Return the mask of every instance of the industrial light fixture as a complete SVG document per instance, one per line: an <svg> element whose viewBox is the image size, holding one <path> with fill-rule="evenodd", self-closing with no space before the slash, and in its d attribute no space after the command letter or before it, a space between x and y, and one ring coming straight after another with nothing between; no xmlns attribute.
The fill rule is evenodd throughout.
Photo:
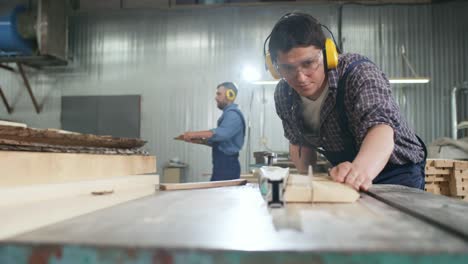
<svg viewBox="0 0 468 264"><path fill-rule="evenodd" d="M261 77L261 76L258 70L255 68L249 65L248 65L243 68L242 75L243 79L250 82L258 81Z"/></svg>
<svg viewBox="0 0 468 264"><path fill-rule="evenodd" d="M389 81L390 83L401 84L421 83L429 83L429 78L390 78Z"/></svg>
<svg viewBox="0 0 468 264"><path fill-rule="evenodd" d="M252 84L257 85L275 85L280 81L278 80L261 80L259 81L253 81Z"/></svg>

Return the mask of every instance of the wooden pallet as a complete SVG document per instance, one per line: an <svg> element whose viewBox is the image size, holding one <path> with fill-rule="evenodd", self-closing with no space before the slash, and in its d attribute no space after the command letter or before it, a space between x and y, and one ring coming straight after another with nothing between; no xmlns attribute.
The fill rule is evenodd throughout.
<svg viewBox="0 0 468 264"><path fill-rule="evenodd" d="M425 186L425 190L434 194L450 196L450 189L449 184L450 178L453 168L453 160L427 160L426 164L425 173L426 175L425 180L426 184Z"/></svg>
<svg viewBox="0 0 468 264"><path fill-rule="evenodd" d="M456 161L458 162L454 162L454 168L449 183L451 195L461 197L468 196L468 162L462 161Z"/></svg>
<svg viewBox="0 0 468 264"><path fill-rule="evenodd" d="M1 170L0 183L0 187L6 187L21 186L37 184L62 183L76 181L100 179L131 175L146 174L150 173L153 174L157 172L155 156L127 155L109 155L87 154L61 153L49 153L18 151L0 151L0 166Z"/></svg>
<svg viewBox="0 0 468 264"><path fill-rule="evenodd" d="M451 196L459 199L468 200L468 161L446 160L431 160L427 160L425 169L426 175L425 179L426 183L425 190L432 193L442 195Z"/></svg>

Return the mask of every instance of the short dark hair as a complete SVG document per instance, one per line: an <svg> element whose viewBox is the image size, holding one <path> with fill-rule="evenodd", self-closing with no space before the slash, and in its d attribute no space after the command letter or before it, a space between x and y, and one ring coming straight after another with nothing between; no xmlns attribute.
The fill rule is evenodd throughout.
<svg viewBox="0 0 468 264"><path fill-rule="evenodd" d="M273 62L276 62L277 58L277 51L287 52L296 47L305 47L313 45L323 50L326 38L320 24L317 19L308 14L299 12L293 12L285 15L276 23L270 35L268 49Z"/></svg>
<svg viewBox="0 0 468 264"><path fill-rule="evenodd" d="M232 82L224 82L220 84L217 87L217 89L221 87L222 86L226 88L226 89L230 89L234 91L236 98L238 94L238 90L236 84Z"/></svg>

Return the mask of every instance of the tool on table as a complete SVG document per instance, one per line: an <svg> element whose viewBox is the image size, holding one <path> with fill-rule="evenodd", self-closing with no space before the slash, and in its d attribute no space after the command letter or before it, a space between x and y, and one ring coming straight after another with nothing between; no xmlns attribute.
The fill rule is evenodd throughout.
<svg viewBox="0 0 468 264"><path fill-rule="evenodd" d="M259 186L262 195L267 202L269 207L281 207L286 203L314 203L318 202L333 203L345 203L354 202L359 199L359 193L351 187L345 184L336 182L329 177L314 177L312 167L309 165L308 175L289 174L289 169L272 166L265 166L259 169Z"/></svg>
<svg viewBox="0 0 468 264"><path fill-rule="evenodd" d="M264 166L260 168L259 181L259 185L260 191L263 197L267 202L269 207L280 207L284 205L283 196L284 190L287 184L287 179L289 175L289 168L284 168L272 166Z"/></svg>
<svg viewBox="0 0 468 264"><path fill-rule="evenodd" d="M289 175L289 168L283 168L275 166L272 166L274 160L277 156L277 154L273 152L265 152L264 155L265 159L267 162L268 166L263 166L260 168L259 179L259 185L260 191L263 197L268 204L268 206L274 208L281 207L284 205L283 196L287 183L287 179Z"/></svg>
<svg viewBox="0 0 468 264"><path fill-rule="evenodd" d="M216 181L208 182L204 182L182 183L164 183L160 184L160 190L179 190L200 189L208 188L223 187L232 186L245 185L248 181L244 179L237 179L235 180Z"/></svg>

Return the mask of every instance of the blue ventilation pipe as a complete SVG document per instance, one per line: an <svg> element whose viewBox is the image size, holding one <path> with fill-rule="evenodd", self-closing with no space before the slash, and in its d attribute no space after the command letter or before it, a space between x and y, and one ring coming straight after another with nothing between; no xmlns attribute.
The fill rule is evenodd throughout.
<svg viewBox="0 0 468 264"><path fill-rule="evenodd" d="M13 9L11 13L5 16L0 16L0 56L27 56L33 54L34 46L34 41L22 38L18 32L18 14L26 11L26 8L23 6L18 6Z"/></svg>

